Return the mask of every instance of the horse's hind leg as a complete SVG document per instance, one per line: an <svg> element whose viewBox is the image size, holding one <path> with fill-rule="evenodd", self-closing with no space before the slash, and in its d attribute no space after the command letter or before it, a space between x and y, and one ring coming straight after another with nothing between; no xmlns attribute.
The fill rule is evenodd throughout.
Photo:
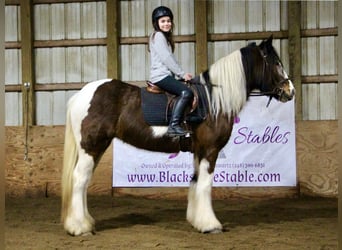
<svg viewBox="0 0 342 250"><path fill-rule="evenodd" d="M188 198L187 216L187 220L198 230L203 233L215 233L222 232L222 226L216 217L212 205L211 193L213 178L213 173L209 173L210 164L208 160L204 158L200 159L195 154L194 162L196 171L195 172L195 178L191 181L189 189Z"/></svg>
<svg viewBox="0 0 342 250"><path fill-rule="evenodd" d="M87 204L87 188L92 177L93 171L95 164L92 156L86 154L82 148L79 152L78 160L72 174L72 189L71 200L69 206L68 212L64 222L64 227L67 232L72 235L82 235L95 232L94 231L95 220L91 216L88 211Z"/></svg>

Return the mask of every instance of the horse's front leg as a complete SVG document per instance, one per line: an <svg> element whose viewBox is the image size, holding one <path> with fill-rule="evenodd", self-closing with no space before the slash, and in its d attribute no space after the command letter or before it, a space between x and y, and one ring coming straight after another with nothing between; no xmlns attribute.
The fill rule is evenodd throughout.
<svg viewBox="0 0 342 250"><path fill-rule="evenodd" d="M192 181L191 180L188 196L187 219L196 229L203 233L217 233L222 232L222 226L216 217L212 205L211 192L213 180L214 173L209 171L210 167L210 162L205 158L199 159L196 153L194 159L195 171L195 175Z"/></svg>
<svg viewBox="0 0 342 250"><path fill-rule="evenodd" d="M90 233L94 233L95 229L94 227L95 221L91 216L88 211L87 204L87 191L88 185L92 176L94 167L94 163L93 158L89 155L85 153L80 153L78 161L73 171L73 182L71 194L71 200L68 211L67 215L64 222L64 227L67 232L72 235L85 235Z"/></svg>

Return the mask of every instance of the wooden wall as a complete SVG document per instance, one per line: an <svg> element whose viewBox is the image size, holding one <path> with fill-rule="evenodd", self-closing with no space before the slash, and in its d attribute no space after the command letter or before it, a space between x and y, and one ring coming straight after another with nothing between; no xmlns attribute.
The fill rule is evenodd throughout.
<svg viewBox="0 0 342 250"><path fill-rule="evenodd" d="M22 127L6 127L6 164L5 168L6 184L6 195L13 196L59 196L63 154L64 126L34 126L29 128L26 144L26 130ZM337 142L337 121L297 121L296 126L297 140L296 138L297 158L298 188L279 187L275 188L213 188L213 194L214 198L229 198L233 197L246 198L262 198L295 196L304 194L316 196L337 197ZM89 194L104 195L111 195L113 191L119 194L128 194L152 197L161 196L171 198L180 198L185 199L187 195L187 188L118 188L112 191L112 146L110 146L103 157L95 173L89 189ZM27 160L24 159L26 146L27 144Z"/></svg>

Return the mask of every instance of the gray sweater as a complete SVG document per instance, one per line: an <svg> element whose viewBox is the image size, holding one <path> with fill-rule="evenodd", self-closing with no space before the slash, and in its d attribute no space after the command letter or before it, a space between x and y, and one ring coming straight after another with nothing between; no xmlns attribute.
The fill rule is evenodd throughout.
<svg viewBox="0 0 342 250"><path fill-rule="evenodd" d="M176 75L179 79L183 77L185 73L176 60L172 52L171 46L168 44L166 39L162 32L156 32L154 36L153 35L154 33L151 34L149 39L150 39L149 45L150 53L150 80L152 83L156 83L164 78L169 75Z"/></svg>

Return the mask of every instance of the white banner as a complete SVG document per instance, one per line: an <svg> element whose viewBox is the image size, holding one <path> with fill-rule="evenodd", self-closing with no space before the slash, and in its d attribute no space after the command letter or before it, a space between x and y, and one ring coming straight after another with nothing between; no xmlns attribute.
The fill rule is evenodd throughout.
<svg viewBox="0 0 342 250"><path fill-rule="evenodd" d="M294 101L283 103L273 100L267 109L266 105L268 101L268 97L251 97L244 108L236 119L231 137L226 146L221 150L216 163L213 186L296 186L296 161L295 138ZM138 149L119 140L114 138L113 167L113 187L152 187L189 186L193 173L193 154L186 152L174 154L159 153Z"/></svg>

